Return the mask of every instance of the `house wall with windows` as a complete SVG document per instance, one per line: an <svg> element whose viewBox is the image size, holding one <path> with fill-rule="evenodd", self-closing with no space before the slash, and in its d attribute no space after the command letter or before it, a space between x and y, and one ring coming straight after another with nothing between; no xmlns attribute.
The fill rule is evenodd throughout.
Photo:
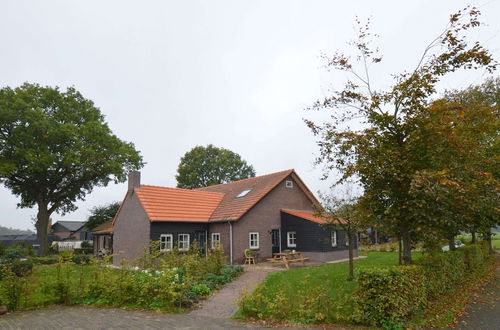
<svg viewBox="0 0 500 330"><path fill-rule="evenodd" d="M280 210L283 208L296 208L306 210L315 211L312 202L298 186L291 176L289 176L281 182L266 196L262 199L239 220L233 224L233 261L241 264L244 260L244 250L250 248L250 233L259 233L259 247L251 249L258 252L261 259L272 258L272 251L271 230L281 228L281 214ZM292 181L292 187L286 187L288 181Z"/></svg>
<svg viewBox="0 0 500 330"><path fill-rule="evenodd" d="M185 234L189 234L189 241L191 245L196 241L200 245L204 244L204 239L206 235L208 236L208 223L186 222L178 222L154 221L151 222L150 239L154 241L159 241L162 234L172 234L173 240L173 246L179 248L179 235Z"/></svg>
<svg viewBox="0 0 500 330"><path fill-rule="evenodd" d="M281 213L282 242L282 249L296 250L303 252L310 258L318 261L339 259L343 256L347 257L348 253L347 237L346 232L339 227L335 228L310 221L301 218L287 213ZM295 246L290 246L289 233L295 233ZM357 256L357 240L354 238L354 244L355 256ZM320 252L330 252L325 254Z"/></svg>

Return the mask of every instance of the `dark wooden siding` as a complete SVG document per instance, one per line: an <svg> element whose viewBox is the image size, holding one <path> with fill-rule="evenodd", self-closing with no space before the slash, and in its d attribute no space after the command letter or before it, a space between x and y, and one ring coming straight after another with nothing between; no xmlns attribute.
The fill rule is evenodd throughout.
<svg viewBox="0 0 500 330"><path fill-rule="evenodd" d="M208 223L200 223L178 222L152 222L150 229L150 239L155 241L160 239L160 234L173 234L174 246L178 240L178 234L190 234L190 244L195 240L195 232L205 232L208 228Z"/></svg>
<svg viewBox="0 0 500 330"><path fill-rule="evenodd" d="M337 246L332 248L331 236L332 228L324 227L319 224L285 213L281 213L282 244L282 250L287 249L294 249L298 251L311 252L321 252L343 250L349 249L347 248L346 243L347 236L345 232L337 228ZM287 233L287 232L296 231L296 248L289 248L287 245Z"/></svg>

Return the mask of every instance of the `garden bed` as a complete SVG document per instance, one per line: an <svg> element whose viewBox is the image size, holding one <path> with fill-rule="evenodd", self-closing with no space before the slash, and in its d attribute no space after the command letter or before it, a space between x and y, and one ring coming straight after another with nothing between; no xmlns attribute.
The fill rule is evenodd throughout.
<svg viewBox="0 0 500 330"><path fill-rule="evenodd" d="M121 267L112 267L104 263L86 259L82 261L78 258L60 258L56 264L40 264L23 276L16 275L7 264L0 266L0 305L8 306L9 310L38 308L54 304L77 304L99 306L109 306L136 309L146 309L179 312L184 310L241 274L244 269L240 266L233 267L226 265L221 251L212 251L208 257L196 252L147 255L136 262L143 267L132 266L124 263Z"/></svg>

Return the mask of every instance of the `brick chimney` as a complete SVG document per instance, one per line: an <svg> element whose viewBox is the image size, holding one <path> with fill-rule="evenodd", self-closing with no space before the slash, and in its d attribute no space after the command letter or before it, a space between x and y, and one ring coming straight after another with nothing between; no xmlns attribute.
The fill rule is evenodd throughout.
<svg viewBox="0 0 500 330"><path fill-rule="evenodd" d="M128 175L128 191L130 192L134 190L136 188L140 188L141 175L140 171L130 171Z"/></svg>

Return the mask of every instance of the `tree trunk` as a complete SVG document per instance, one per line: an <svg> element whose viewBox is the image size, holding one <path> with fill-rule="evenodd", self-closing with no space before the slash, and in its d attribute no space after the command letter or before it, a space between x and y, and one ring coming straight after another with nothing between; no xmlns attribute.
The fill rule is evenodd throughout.
<svg viewBox="0 0 500 330"><path fill-rule="evenodd" d="M40 247L39 251L42 256L47 254L48 250L48 225L50 216L47 208L47 204L42 201L38 202L38 206L37 221L35 225L37 232L37 240Z"/></svg>
<svg viewBox="0 0 500 330"><path fill-rule="evenodd" d="M492 245L492 234L490 229L488 232L486 232L484 237L488 244L490 254L494 254L495 252Z"/></svg>
<svg viewBox="0 0 500 330"><path fill-rule="evenodd" d="M476 244L477 242L476 237L476 233L477 232L473 231L471 233L471 242L472 244Z"/></svg>
<svg viewBox="0 0 500 330"><path fill-rule="evenodd" d="M455 237L456 236L452 235L448 237L449 250L452 251L456 250L455 241Z"/></svg>
<svg viewBox="0 0 500 330"><path fill-rule="evenodd" d="M411 237L410 232L408 229L404 229L403 228L401 238L402 236L403 254L403 258L402 256L403 264L407 265L411 264Z"/></svg>
<svg viewBox="0 0 500 330"><path fill-rule="evenodd" d="M348 245L349 259L349 275L348 280L350 281L354 280L354 274L353 255L353 241L352 236L349 232L348 236L348 240L349 246Z"/></svg>
<svg viewBox="0 0 500 330"><path fill-rule="evenodd" d="M402 241L400 237L398 237L398 264L401 265L402 265Z"/></svg>

